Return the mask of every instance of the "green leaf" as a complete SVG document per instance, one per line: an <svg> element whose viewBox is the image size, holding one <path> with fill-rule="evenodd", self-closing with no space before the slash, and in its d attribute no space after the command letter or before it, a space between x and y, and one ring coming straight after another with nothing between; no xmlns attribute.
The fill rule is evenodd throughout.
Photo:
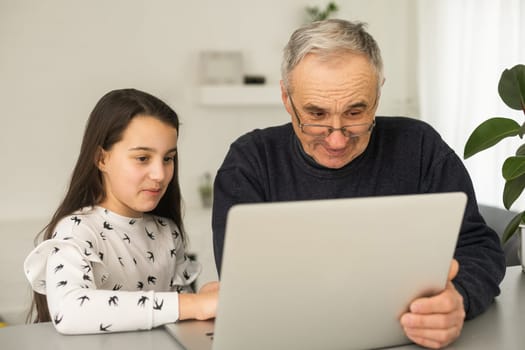
<svg viewBox="0 0 525 350"><path fill-rule="evenodd" d="M502 174L505 180L511 180L525 174L525 156L513 156L515 157L510 157L506 159L503 165L502 170Z"/></svg>
<svg viewBox="0 0 525 350"><path fill-rule="evenodd" d="M512 119L506 118L491 118L479 125L472 133L466 143L464 151L464 159L466 159L477 153L490 147L496 144L504 138L518 135L520 131L520 125Z"/></svg>
<svg viewBox="0 0 525 350"><path fill-rule="evenodd" d="M525 111L525 65L519 64L509 69L505 69L501 75L498 87L498 91L501 98L506 105L513 109Z"/></svg>
<svg viewBox="0 0 525 350"><path fill-rule="evenodd" d="M522 145L518 148L516 152L516 156L521 156L519 155L524 156L525 154L525 144L523 145Z"/></svg>
<svg viewBox="0 0 525 350"><path fill-rule="evenodd" d="M518 228L524 217L525 212L522 212L513 217L513 218L507 225L505 229L501 239L502 243L505 243L514 235Z"/></svg>
<svg viewBox="0 0 525 350"><path fill-rule="evenodd" d="M339 8L338 7L336 3L334 2L330 2L327 7L327 12L333 12L338 11Z"/></svg>
<svg viewBox="0 0 525 350"><path fill-rule="evenodd" d="M503 203L506 209L510 209L510 208L515 201L522 193L525 187L525 175L522 175L514 179L506 181L504 188L503 195Z"/></svg>

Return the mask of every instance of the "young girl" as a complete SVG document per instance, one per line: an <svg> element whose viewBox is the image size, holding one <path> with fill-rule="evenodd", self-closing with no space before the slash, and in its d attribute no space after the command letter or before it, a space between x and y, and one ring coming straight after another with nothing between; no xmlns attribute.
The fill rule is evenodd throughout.
<svg viewBox="0 0 525 350"><path fill-rule="evenodd" d="M52 321L58 331L67 334L110 332L146 329L187 318L206 319L215 317L218 291L218 282L205 284L198 293L178 293L188 289L200 271L200 266L185 256L185 238L181 216L181 195L178 180L177 140L179 128L178 116L170 107L156 97L134 89L110 91L97 103L88 120L80 152L65 198L44 230L44 241L33 250L25 260L24 269L34 291L34 305L37 311L36 322Z"/></svg>

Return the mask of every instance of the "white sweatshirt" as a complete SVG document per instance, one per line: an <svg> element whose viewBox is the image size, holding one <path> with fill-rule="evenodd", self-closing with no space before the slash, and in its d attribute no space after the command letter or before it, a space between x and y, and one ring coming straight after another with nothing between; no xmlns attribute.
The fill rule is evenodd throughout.
<svg viewBox="0 0 525 350"><path fill-rule="evenodd" d="M187 258L179 230L172 220L146 214L141 218L129 218L118 215L103 208L95 206L83 209L61 220L57 225L52 239L44 241L29 254L24 263L25 273L34 290L47 296L48 306L54 325L59 332L66 334L97 333L146 329L176 321L179 315L178 292L185 290L197 278L201 268L199 264Z"/></svg>

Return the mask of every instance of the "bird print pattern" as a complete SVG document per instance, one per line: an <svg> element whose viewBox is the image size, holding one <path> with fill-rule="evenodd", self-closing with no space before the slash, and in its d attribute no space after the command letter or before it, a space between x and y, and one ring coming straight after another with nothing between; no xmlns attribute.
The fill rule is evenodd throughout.
<svg viewBox="0 0 525 350"><path fill-rule="evenodd" d="M52 238L41 243L29 254L24 263L25 273L34 290L47 296L51 319L59 332L66 334L102 333L148 329L178 320L178 293L188 291L202 269L198 263L186 258L184 245L176 225L171 220L146 214L141 218L123 217L101 207L96 206L83 209L60 221Z"/></svg>

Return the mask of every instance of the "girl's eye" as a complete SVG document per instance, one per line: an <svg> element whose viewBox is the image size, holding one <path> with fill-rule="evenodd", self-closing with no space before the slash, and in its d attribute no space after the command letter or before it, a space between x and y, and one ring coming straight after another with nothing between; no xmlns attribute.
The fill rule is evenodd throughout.
<svg viewBox="0 0 525 350"><path fill-rule="evenodd" d="M170 156L168 157L164 157L164 161L166 162L170 162L174 161L175 156Z"/></svg>
<svg viewBox="0 0 525 350"><path fill-rule="evenodd" d="M148 158L147 156L140 156L135 158L140 162L145 162L149 159Z"/></svg>

